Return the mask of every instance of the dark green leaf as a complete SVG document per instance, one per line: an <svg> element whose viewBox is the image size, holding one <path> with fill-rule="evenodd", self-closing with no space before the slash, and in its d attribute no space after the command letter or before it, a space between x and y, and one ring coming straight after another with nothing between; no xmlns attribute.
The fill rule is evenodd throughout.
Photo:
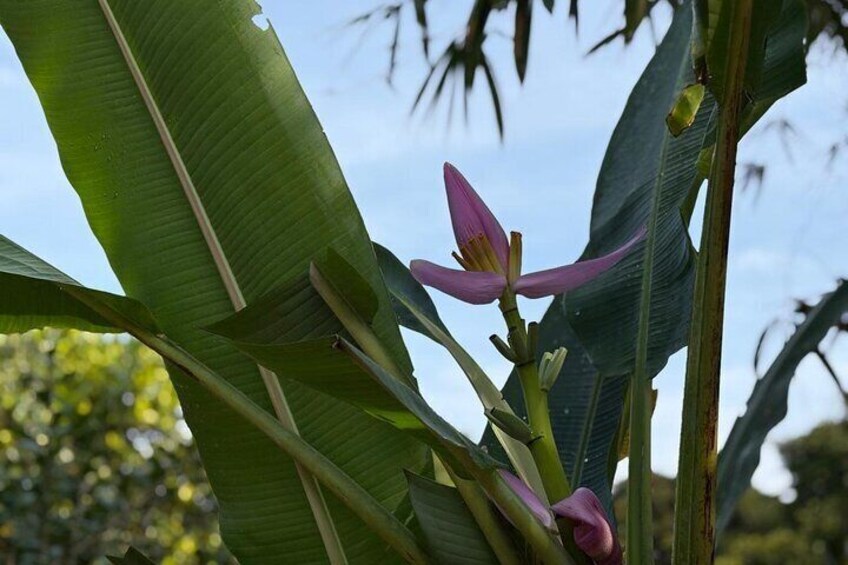
<svg viewBox="0 0 848 565"><path fill-rule="evenodd" d="M409 305L414 305L419 315L423 315L433 324L446 334L451 335L440 317L432 300L426 291L412 276L408 269L386 248L378 244L373 244L379 265L390 294L394 311L401 325L419 333L437 342L441 341L425 327L411 311Z"/></svg>
<svg viewBox="0 0 848 565"><path fill-rule="evenodd" d="M410 497L415 513L430 550L439 563L463 565L486 564L497 564L498 562L487 541L461 497L456 488L443 485L424 477L411 473L407 473Z"/></svg>
<svg viewBox="0 0 848 565"><path fill-rule="evenodd" d="M768 434L786 416L789 387L799 364L807 355L816 351L820 342L833 327L844 322L848 311L848 281L839 281L836 289L823 297L817 305L807 314L766 372L757 382L749 398L746 413L737 419L724 446L719 455L717 491L719 491L717 528L719 532L726 527L741 496L749 488L751 478L759 463L761 448Z"/></svg>

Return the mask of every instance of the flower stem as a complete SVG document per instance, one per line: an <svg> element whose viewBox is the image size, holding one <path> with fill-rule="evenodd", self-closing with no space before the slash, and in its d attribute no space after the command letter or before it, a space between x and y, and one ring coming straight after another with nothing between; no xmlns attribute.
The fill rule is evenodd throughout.
<svg viewBox="0 0 848 565"><path fill-rule="evenodd" d="M529 336L525 322L520 316L515 295L508 289L500 299L499 305L507 325L510 345L515 355L515 367L522 387L529 426L538 437L528 445L541 477L548 500L554 503L571 495L572 490L560 458L553 432L549 412L548 393L541 388L536 359L535 340ZM576 546L573 536L573 525L569 520L561 519L556 521L563 544L573 560L578 564L590 563L585 554Z"/></svg>
<svg viewBox="0 0 848 565"><path fill-rule="evenodd" d="M557 564L574 565L575 562L558 541L544 527L528 508L522 500L500 476L498 472L490 470L477 470L473 476L497 505L509 519L533 549L537 557L545 564Z"/></svg>
<svg viewBox="0 0 848 565"><path fill-rule="evenodd" d="M743 85L747 60L753 5L753 0L738 0L733 3L725 57L726 81L722 92L715 154L710 174L693 303L693 311L684 395L680 455L676 494L673 553L673 564L712 563L715 543L715 499L719 381L722 345L723 317L731 211Z"/></svg>
<svg viewBox="0 0 848 565"><path fill-rule="evenodd" d="M485 493L477 482L461 478L449 466L445 465L447 471L458 492L477 523L493 551L500 565L520 565L521 561L513 544L504 528L503 520L497 517Z"/></svg>
<svg viewBox="0 0 848 565"><path fill-rule="evenodd" d="M548 406L548 394L541 389L536 362L536 352L531 350L525 323L519 313L515 295L507 290L501 298L500 307L507 325L510 344L516 356L515 366L522 388L530 427L539 437L530 443L529 447L541 475L548 499L553 502L559 501L571 494L571 488L559 456L552 430Z"/></svg>

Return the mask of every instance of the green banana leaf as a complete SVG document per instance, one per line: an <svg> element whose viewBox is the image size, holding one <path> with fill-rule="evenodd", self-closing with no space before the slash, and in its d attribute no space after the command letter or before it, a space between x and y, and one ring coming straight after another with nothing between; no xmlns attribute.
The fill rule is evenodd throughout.
<svg viewBox="0 0 848 565"><path fill-rule="evenodd" d="M0 0L0 19L41 102L67 176L80 197L88 219L126 293L149 307L164 332L270 412L272 405L259 368L235 348L200 328L228 315L278 286L279 282L305 272L312 257L329 245L339 250L370 282L380 303L373 327L401 366L410 366L364 226L323 132L296 79L273 30L260 30L252 21L259 8L252 0L220 2L155 0L141 3L130 0L30 1ZM242 563L309 563L346 562L392 561L383 544L329 494L323 493L264 437L190 380L171 373L219 504L223 540ZM303 437L392 510L408 493L402 468L422 469L428 450L387 425L374 422L354 408L288 381L283 404ZM288 315L310 317L309 304Z"/></svg>
<svg viewBox="0 0 848 565"><path fill-rule="evenodd" d="M408 472L410 498L420 527L431 551L439 563L470 565L496 565L498 561L486 539L456 488L440 484L430 479Z"/></svg>
<svg viewBox="0 0 848 565"><path fill-rule="evenodd" d="M736 420L725 444L719 455L717 488L719 492L717 514L717 532L721 532L727 525L740 498L750 485L751 478L759 463L761 448L769 432L786 416L789 387L799 364L809 354L815 352L830 329L844 321L848 311L848 282L841 280L835 290L825 295L806 315L804 320L796 329L766 372L757 382L748 400L746 412Z"/></svg>
<svg viewBox="0 0 848 565"><path fill-rule="evenodd" d="M76 296L78 292L100 303L142 327L156 331L156 324L149 312L142 304L128 298L83 287L65 274L0 234L0 327L0 334L20 333L47 326L62 328L72 328L101 333L118 333L124 331L111 325Z"/></svg>

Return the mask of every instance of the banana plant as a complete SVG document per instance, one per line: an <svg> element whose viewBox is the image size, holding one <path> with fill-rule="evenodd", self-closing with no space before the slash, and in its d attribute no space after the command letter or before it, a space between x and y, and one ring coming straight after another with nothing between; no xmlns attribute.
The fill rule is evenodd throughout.
<svg viewBox="0 0 848 565"><path fill-rule="evenodd" d="M730 163L722 164L722 128L748 129L777 98L803 84L803 13L792 0L755 18L757 48L745 52L752 70L744 105L733 73L712 63L738 55L736 31L710 34L711 50L700 50L703 20L689 4L678 9L669 32L630 98L612 140L598 181L588 249L576 263L523 274L521 234L507 233L469 181L451 164L444 171L458 269L419 259L407 266L370 239L331 149L272 28L260 29L251 20L260 12L254 1L12 0L0 0L0 20L40 101L66 174L126 296L91 290L0 235L0 332L11 333L47 326L129 334L163 356L219 505L222 539L241 563L617 563L650 561L650 379L687 340L687 325L704 307L692 284L702 274L686 229L693 202L711 160L725 181ZM399 330L401 324L444 345L476 391L490 428L480 444L460 433L425 402ZM493 345L515 368L503 392L452 336L423 286L430 286L479 309L496 301L504 317L504 330L491 332ZM615 463L629 450L633 485L627 548L621 547L609 505ZM523 319L517 298L555 298L540 323ZM713 543L688 527L684 542L699 548ZM736 8L718 20L736 30Z"/></svg>

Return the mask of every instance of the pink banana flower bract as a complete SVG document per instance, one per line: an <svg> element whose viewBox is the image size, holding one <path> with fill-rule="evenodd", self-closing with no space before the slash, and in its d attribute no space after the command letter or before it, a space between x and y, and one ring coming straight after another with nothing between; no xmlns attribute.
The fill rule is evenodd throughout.
<svg viewBox="0 0 848 565"><path fill-rule="evenodd" d="M552 523L552 512L558 516L570 519L574 526L573 533L575 544L598 565L621 565L623 561L623 553L615 532L599 500L590 489L583 487L577 489L568 497L553 505L550 509L545 506L532 490L521 479L506 471L501 470L500 474L511 488L523 501L543 525L550 528Z"/></svg>
<svg viewBox="0 0 848 565"><path fill-rule="evenodd" d="M622 549L617 539L616 535L600 502L594 493L589 488L581 487L574 491L572 495L553 505L552 509L557 515L570 519L574 525L573 535L576 545L591 558L598 565L621 565L623 561Z"/></svg>
<svg viewBox="0 0 848 565"><path fill-rule="evenodd" d="M460 253L452 253L464 270L446 268L424 260L413 260L409 266L413 276L422 284L433 287L462 301L473 304L486 304L498 299L508 287L518 295L535 298L561 294L585 284L612 267L627 255L645 236L645 228L640 229L631 239L618 249L602 257L524 275L520 274L521 252L521 234L513 231L509 239L497 219L464 177L455 167L447 163L444 166L444 177L453 230Z"/></svg>

